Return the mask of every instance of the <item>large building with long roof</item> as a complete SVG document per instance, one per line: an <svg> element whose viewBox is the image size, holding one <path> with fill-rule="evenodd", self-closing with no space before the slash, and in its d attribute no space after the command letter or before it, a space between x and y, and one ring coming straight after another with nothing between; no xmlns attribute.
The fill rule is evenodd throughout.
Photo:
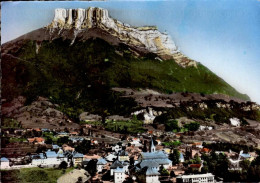
<svg viewBox="0 0 260 183"><path fill-rule="evenodd" d="M162 166L167 169L172 166L172 161L170 160L169 159L167 154L162 151L156 151L154 144L152 139L150 152L142 152L140 156L139 157L138 161L140 164L140 168L148 167L149 168L157 168L155 169L159 170L159 167Z"/></svg>

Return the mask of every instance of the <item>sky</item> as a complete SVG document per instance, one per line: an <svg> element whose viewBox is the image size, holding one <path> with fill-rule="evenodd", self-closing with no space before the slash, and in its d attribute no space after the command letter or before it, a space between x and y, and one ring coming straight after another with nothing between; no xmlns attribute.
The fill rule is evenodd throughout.
<svg viewBox="0 0 260 183"><path fill-rule="evenodd" d="M41 1L1 2L2 7L1 14L1 44L2 44L28 32L47 25L53 20L55 8L77 8L100 7L108 9L110 16L123 22L135 26L153 25L157 26L160 31L168 33L183 54L201 63L222 78L237 90L242 93L247 94L251 100L260 104L260 5L260 0L165 0L161 1L153 0L148 1L144 0L140 1L112 0L109 1Z"/></svg>

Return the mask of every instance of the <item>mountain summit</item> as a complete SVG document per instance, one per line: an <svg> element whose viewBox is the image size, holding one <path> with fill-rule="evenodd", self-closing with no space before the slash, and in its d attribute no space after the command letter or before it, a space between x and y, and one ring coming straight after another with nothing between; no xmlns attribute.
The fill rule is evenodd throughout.
<svg viewBox="0 0 260 183"><path fill-rule="evenodd" d="M224 94L227 98L230 96L248 101L249 97L238 92L222 79L201 64L183 55L168 35L160 32L154 27L133 27L111 18L106 9L92 7L87 9L55 9L54 19L49 25L33 31L2 45L2 98L9 101L18 96L23 95L30 101L35 100L40 95L64 107L64 111L69 110L70 115L75 115L70 110L80 111L101 112L107 111L113 114L118 114L130 112L135 104L119 96L119 94L111 89L115 87L137 89L135 90L150 89L169 94L178 92L206 94Z"/></svg>
<svg viewBox="0 0 260 183"><path fill-rule="evenodd" d="M91 29L98 28L105 31L119 40L119 41L137 49L143 49L149 52L155 53L162 57L166 57L174 54L178 52L177 47L168 35L160 33L155 27L139 27L135 28L114 19L110 18L108 14L108 10L100 8L95 8L91 7L87 9L55 9L55 15L53 20L51 24L47 27L51 32L55 31L59 31L59 34L62 34L62 31L69 30L73 29L75 38L81 32Z"/></svg>
<svg viewBox="0 0 260 183"><path fill-rule="evenodd" d="M75 39L86 40L93 37L102 39L113 45L125 44L130 48L132 53L138 56L149 53L153 53L157 55L157 59L161 60L172 59L182 67L191 66L195 66L197 65L195 61L187 57L180 52L170 36L157 30L156 26L134 27L121 22L110 17L107 9L91 7L87 9L63 9L61 8L55 9L54 18L50 24L45 27L32 32L21 37L23 39L29 39L41 41L46 40L53 40L60 37L71 40L71 46L75 41Z"/></svg>

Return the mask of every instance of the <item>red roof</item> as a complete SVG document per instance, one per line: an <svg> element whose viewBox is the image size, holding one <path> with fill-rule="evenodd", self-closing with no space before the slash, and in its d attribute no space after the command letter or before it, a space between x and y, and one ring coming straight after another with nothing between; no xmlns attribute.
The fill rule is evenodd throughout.
<svg viewBox="0 0 260 183"><path fill-rule="evenodd" d="M202 150L201 148L201 152L208 153L211 151L211 150L207 148L203 148Z"/></svg>
<svg viewBox="0 0 260 183"><path fill-rule="evenodd" d="M38 142L44 142L46 140L43 138L39 137L35 137L35 141Z"/></svg>
<svg viewBox="0 0 260 183"><path fill-rule="evenodd" d="M37 143L42 142L46 141L45 140L44 138L38 137L33 137L35 138L29 138L27 139L30 143L35 142L39 142Z"/></svg>
<svg viewBox="0 0 260 183"><path fill-rule="evenodd" d="M201 164L190 164L189 167L194 168L200 168L201 166Z"/></svg>

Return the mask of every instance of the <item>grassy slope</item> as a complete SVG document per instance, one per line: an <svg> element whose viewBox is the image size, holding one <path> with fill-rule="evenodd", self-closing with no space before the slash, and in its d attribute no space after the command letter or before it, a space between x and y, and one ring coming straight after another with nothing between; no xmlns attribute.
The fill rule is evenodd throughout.
<svg viewBox="0 0 260 183"><path fill-rule="evenodd" d="M70 47L70 41L59 39L50 42L42 42L38 55L35 51L35 42L29 41L14 55L24 60L17 60L15 66L11 69L19 80L19 88L27 97L32 99L39 95L47 97L62 105L69 112L73 113L73 109L67 108L77 106L77 108L94 112L98 112L106 110L110 113L118 113L128 111L135 105L133 101L119 98L119 94L114 93L108 90L111 87L152 88L166 93L187 91L207 94L216 93L221 93L245 99L249 98L239 93L224 81L199 63L197 68L193 67L183 68L178 65L172 60L167 60L162 62L155 60L152 54L139 58L132 56L127 47L122 45L116 48L124 55L117 54L114 47L100 39L92 40L88 40L84 42L77 41ZM8 95L8 92L3 92L3 95ZM126 108L127 104L130 108Z"/></svg>
<svg viewBox="0 0 260 183"><path fill-rule="evenodd" d="M7 182L26 183L56 183L58 178L63 175L63 170L59 169L49 168L44 169L40 168L23 168L25 169L15 170L7 170L1 171L2 177L3 178L2 181L3 183ZM67 168L64 173L66 173L72 170L72 168Z"/></svg>

